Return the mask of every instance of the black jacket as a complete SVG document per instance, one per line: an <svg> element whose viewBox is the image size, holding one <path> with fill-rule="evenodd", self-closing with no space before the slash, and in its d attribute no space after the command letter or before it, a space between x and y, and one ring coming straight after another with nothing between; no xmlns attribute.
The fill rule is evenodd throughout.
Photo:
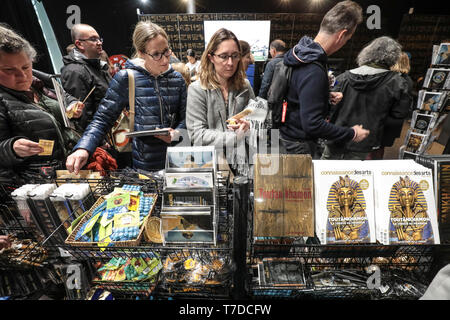
<svg viewBox="0 0 450 320"><path fill-rule="evenodd" d="M68 55L63 57L64 66L61 69L61 79L64 90L82 101L87 96L91 89L95 86L96 88L86 101L82 116L78 119L73 119L77 130L83 132L87 125L91 122L100 102L105 95L107 89L112 78L108 70L108 65L101 66L101 59L91 59L83 58L78 51L74 49Z"/></svg>
<svg viewBox="0 0 450 320"><path fill-rule="evenodd" d="M278 62L283 60L284 56L284 53L282 53L277 55L268 62L265 68L258 96L262 98L267 99L268 95L268 93L272 80L274 72L275 66Z"/></svg>
<svg viewBox="0 0 450 320"><path fill-rule="evenodd" d="M285 65L294 67L287 97L288 104L286 115L286 121L280 128L281 135L284 139L291 140L315 140L319 138L348 141L354 137L354 129L342 127L330 123L326 121L329 111L328 100L329 102L329 83L326 68L311 62L317 62L325 67L327 63L327 56L321 46L305 35L293 49L284 54L284 61Z"/></svg>
<svg viewBox="0 0 450 320"><path fill-rule="evenodd" d="M336 78L337 85L332 91L343 92L343 98L339 104L335 107L332 113L331 118L334 123L341 126L351 126L360 124L366 129L370 130L369 136L361 142L357 143L350 141L345 146L348 151L361 152L370 152L379 148L382 144L382 139L386 123L395 126L395 123L401 127L403 120L408 116L411 103L411 97L408 92L408 85L404 78L399 74L392 71L365 66L353 70L344 72Z"/></svg>
<svg viewBox="0 0 450 320"><path fill-rule="evenodd" d="M32 102L31 98L26 93L13 90L0 86L0 175L21 174L29 170L32 165L46 165L52 160L58 160L63 161L65 156L64 143L64 139L61 131L58 122L53 115ZM18 157L13 150L13 143L20 138L25 138L37 142L41 139L50 140L54 140L53 154L50 156L33 156L25 158ZM13 179L15 177L9 176Z"/></svg>

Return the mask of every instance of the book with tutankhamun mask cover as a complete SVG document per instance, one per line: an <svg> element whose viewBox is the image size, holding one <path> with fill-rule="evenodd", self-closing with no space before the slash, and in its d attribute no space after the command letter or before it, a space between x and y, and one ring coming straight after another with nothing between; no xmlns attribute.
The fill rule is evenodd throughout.
<svg viewBox="0 0 450 320"><path fill-rule="evenodd" d="M322 244L371 243L376 242L375 230L375 226L373 190L373 171L369 168L365 168L362 161L350 161L313 160L315 183L315 191L316 233L319 239Z"/></svg>

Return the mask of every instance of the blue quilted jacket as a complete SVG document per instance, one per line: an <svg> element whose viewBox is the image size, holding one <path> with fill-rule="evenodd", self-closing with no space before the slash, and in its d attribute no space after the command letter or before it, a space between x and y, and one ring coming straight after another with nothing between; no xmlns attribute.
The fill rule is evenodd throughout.
<svg viewBox="0 0 450 320"><path fill-rule="evenodd" d="M143 68L143 61L139 59L127 61L125 67L133 70L135 77L135 119L134 130L138 131L169 127L176 129L186 129L185 123L186 101L186 86L181 74L171 68L157 77L152 76L148 71ZM82 137L74 149L86 149L91 155L101 143L116 121L125 107L129 110L128 95L128 75L126 70L121 70L113 78L106 93L97 110L92 121L86 129ZM151 137L132 138L132 155L134 168L148 170L158 170L164 168L166 150L169 145L159 139Z"/></svg>

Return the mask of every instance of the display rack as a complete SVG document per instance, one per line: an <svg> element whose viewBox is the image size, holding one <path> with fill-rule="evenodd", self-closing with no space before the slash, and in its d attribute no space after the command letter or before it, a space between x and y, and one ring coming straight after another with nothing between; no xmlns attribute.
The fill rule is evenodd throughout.
<svg viewBox="0 0 450 320"><path fill-rule="evenodd" d="M392 245L370 244L336 244L320 245L318 238L276 238L260 240L254 240L252 232L252 222L249 218L248 247L248 268L247 289L248 299L378 299L417 299L422 296L431 281L440 268L450 262L449 247L445 245ZM249 182L250 197L241 199L249 208L249 212L253 212L252 183ZM376 278L375 272L379 272L380 277ZM380 282L376 283L377 278Z"/></svg>
<svg viewBox="0 0 450 320"><path fill-rule="evenodd" d="M62 241L56 231L42 242L55 255L62 251L70 254L72 260L86 263L89 267L87 272L91 287L104 289L110 291L116 297L124 299L139 297L144 298L153 297L202 298L222 299L230 297L233 286L232 267L233 215L230 209L230 187L228 175L224 172L218 172L215 181L217 193L217 210L218 214L217 231L217 241L215 245L211 243L191 243L173 244L153 243L144 237L138 246L114 246L114 244L105 247L93 246L80 246ZM115 258L131 259L136 258L159 258L163 265L169 257L175 261L181 262L191 259L205 266L211 265L217 257L224 265L220 270L210 270L207 274L203 274L201 280L187 281L183 275L187 270L168 272L159 271L156 281L139 282L121 281L103 281L98 278L97 267ZM151 215L158 218L161 213L162 197L164 182L162 172L143 175L130 170L111 173L106 176L97 183L96 188L92 190L92 194L96 199L109 193L124 184L140 186L142 191L149 193L156 193L158 198ZM77 183L73 178L64 181L60 179L59 183ZM62 224L56 229L63 229Z"/></svg>

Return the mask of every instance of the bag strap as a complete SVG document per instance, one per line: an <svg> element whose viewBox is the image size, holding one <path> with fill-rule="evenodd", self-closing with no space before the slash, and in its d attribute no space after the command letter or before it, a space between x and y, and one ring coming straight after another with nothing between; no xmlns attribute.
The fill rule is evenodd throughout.
<svg viewBox="0 0 450 320"><path fill-rule="evenodd" d="M129 111L130 115L129 120L130 118L130 132L134 131L135 105L135 85L134 74L132 70L128 69L126 69L128 74L129 95L129 105L130 109Z"/></svg>

